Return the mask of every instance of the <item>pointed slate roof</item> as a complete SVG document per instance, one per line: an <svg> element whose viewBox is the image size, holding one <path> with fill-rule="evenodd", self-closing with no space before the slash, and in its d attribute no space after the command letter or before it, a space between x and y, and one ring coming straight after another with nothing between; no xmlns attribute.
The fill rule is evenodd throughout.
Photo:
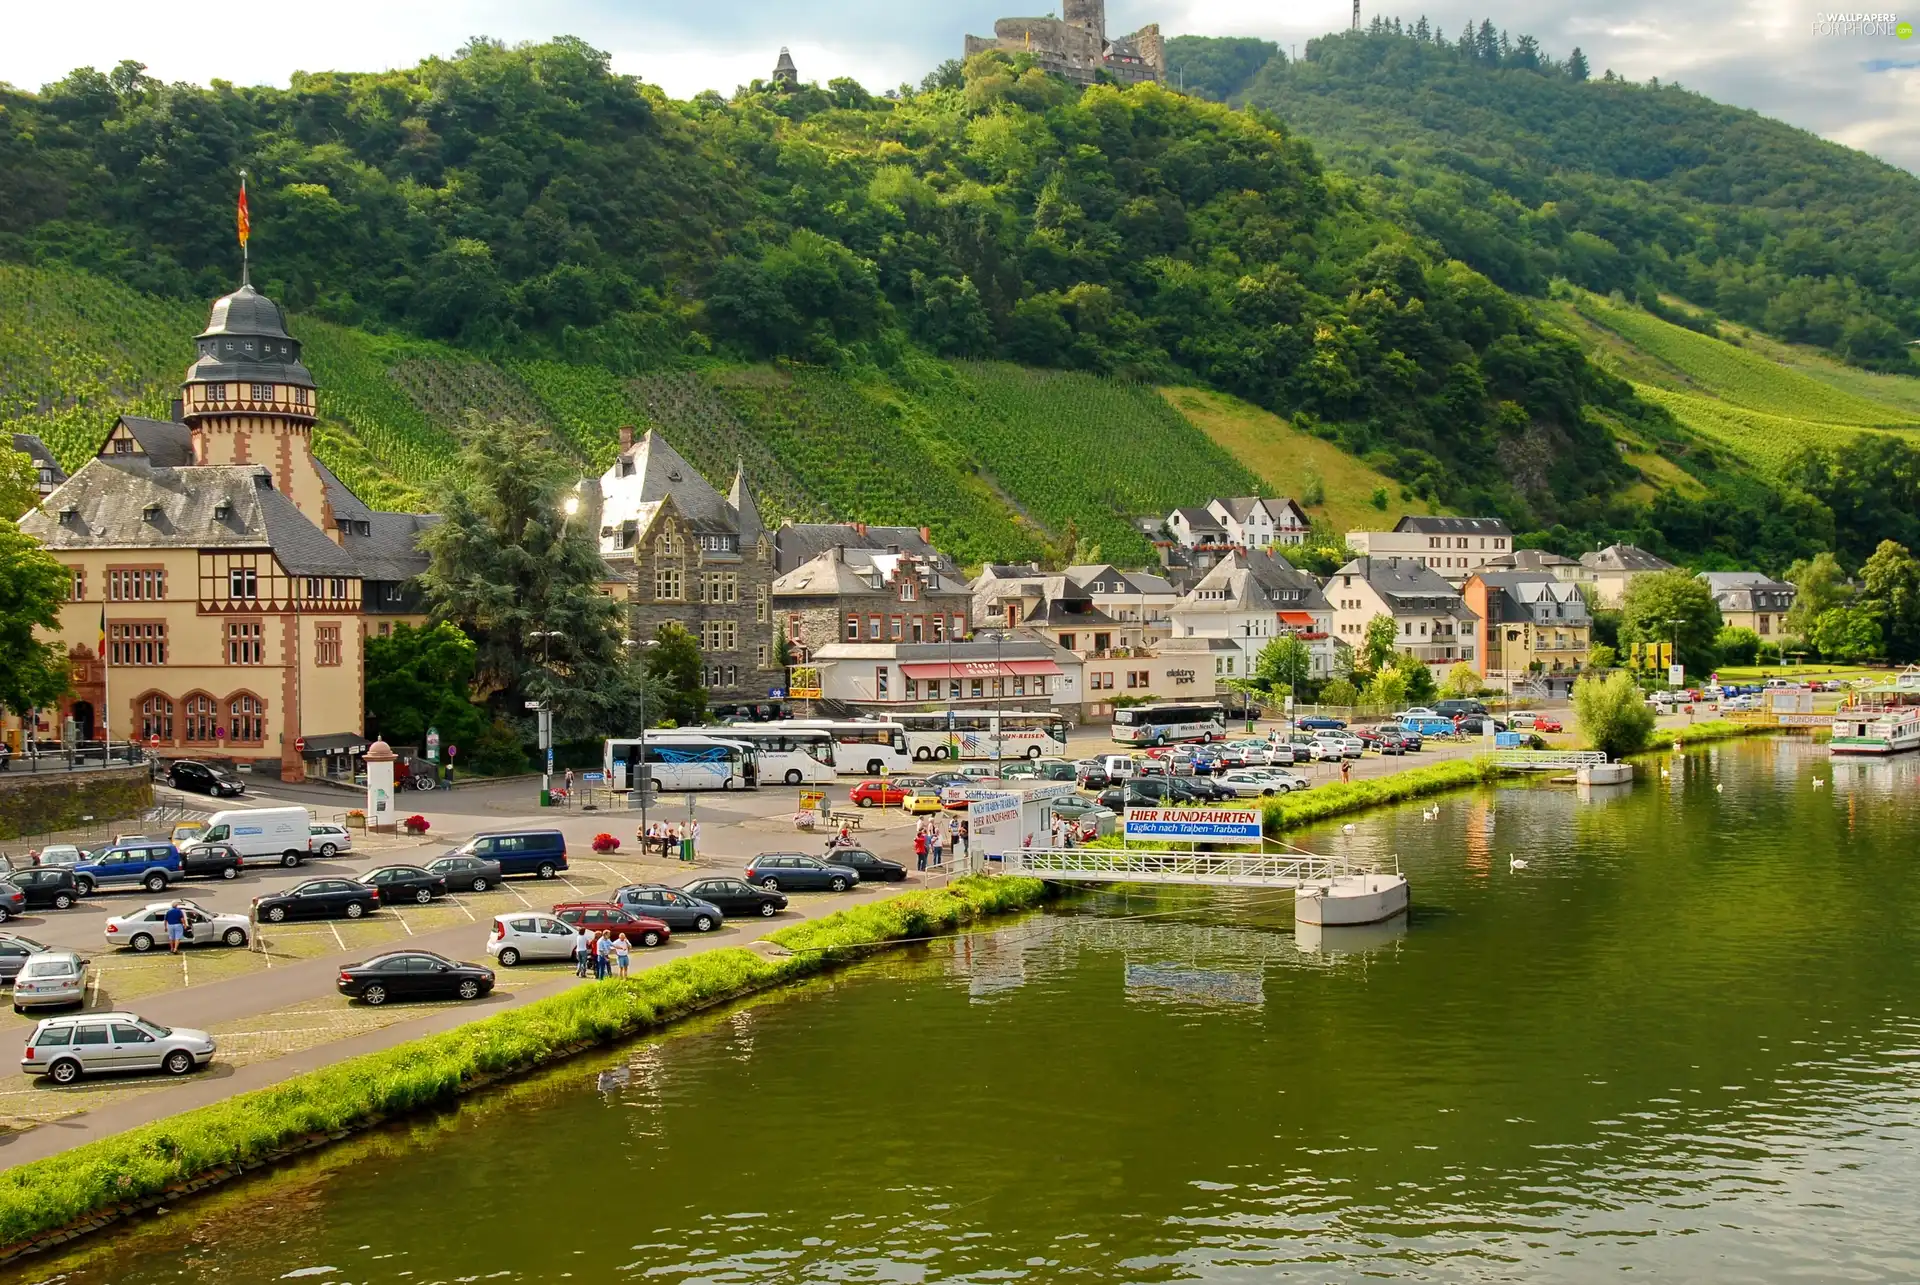
<svg viewBox="0 0 1920 1285"><path fill-rule="evenodd" d="M728 501L735 513L740 541L743 548L757 541L763 529L760 514L746 480L743 459L737 461L735 474L729 492Z"/></svg>

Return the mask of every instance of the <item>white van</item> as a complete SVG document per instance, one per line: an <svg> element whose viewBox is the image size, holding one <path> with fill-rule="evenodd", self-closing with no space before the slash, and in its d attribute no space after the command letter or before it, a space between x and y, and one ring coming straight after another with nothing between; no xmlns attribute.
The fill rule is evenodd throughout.
<svg viewBox="0 0 1920 1285"><path fill-rule="evenodd" d="M1129 779L1136 775L1137 763L1130 755L1120 754L1106 754L1098 757L1101 767L1110 781Z"/></svg>
<svg viewBox="0 0 1920 1285"><path fill-rule="evenodd" d="M278 864L291 868L304 862L309 854L313 818L310 810L302 807L246 809L217 812L208 818L206 832L198 838L197 843L225 843L240 854L242 866Z"/></svg>

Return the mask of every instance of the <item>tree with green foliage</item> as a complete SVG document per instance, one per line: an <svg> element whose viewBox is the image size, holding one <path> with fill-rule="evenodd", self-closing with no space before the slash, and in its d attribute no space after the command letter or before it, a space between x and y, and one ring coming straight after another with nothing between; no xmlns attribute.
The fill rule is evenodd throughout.
<svg viewBox="0 0 1920 1285"><path fill-rule="evenodd" d="M577 472L531 426L472 419L456 465L443 474L436 505L444 520L427 530L420 541L431 562L421 581L434 620L452 622L476 642L473 693L498 717L524 719L525 700L543 700L553 712L556 736L565 741L607 734L625 726L635 701L635 669L623 655L621 606L600 589L604 568L595 531L578 514Z"/></svg>
<svg viewBox="0 0 1920 1285"><path fill-rule="evenodd" d="M1727 626L1720 629L1715 636L1714 649L1719 664L1740 666L1753 665L1757 659L1762 640L1756 631L1747 628Z"/></svg>
<svg viewBox="0 0 1920 1285"><path fill-rule="evenodd" d="M1381 613L1372 617L1366 624L1363 643L1356 657L1356 667L1364 673L1375 674L1390 665L1398 654L1399 626L1391 615Z"/></svg>
<svg viewBox="0 0 1920 1285"><path fill-rule="evenodd" d="M1709 672L1718 661L1712 645L1723 623L1720 610L1707 584L1681 568L1634 578L1626 589L1619 632L1621 650L1628 652L1635 643L1675 642L1678 662L1697 675Z"/></svg>
<svg viewBox="0 0 1920 1285"><path fill-rule="evenodd" d="M1826 611L1845 604L1852 597L1852 590L1845 573L1832 553L1823 551L1810 558L1795 561L1787 570L1784 578L1796 587L1795 600L1787 615L1786 624L1790 633L1803 639L1811 636L1813 625Z"/></svg>
<svg viewBox="0 0 1920 1285"><path fill-rule="evenodd" d="M1814 623L1809 640L1825 660L1852 663L1878 657L1884 654L1886 646L1879 621L1872 612L1863 607L1835 607L1827 610Z"/></svg>
<svg viewBox="0 0 1920 1285"><path fill-rule="evenodd" d="M32 457L24 452L14 450L7 442L0 442L0 519L11 521L16 520L36 506L40 500L38 489L38 469Z"/></svg>
<svg viewBox="0 0 1920 1285"><path fill-rule="evenodd" d="M1391 709L1401 708L1406 703L1409 687L1408 673L1396 665L1388 664L1372 674L1365 696L1369 702ZM1416 661L1410 663L1421 668L1426 668Z"/></svg>
<svg viewBox="0 0 1920 1285"><path fill-rule="evenodd" d="M469 749L477 744L489 720L487 711L471 699L478 650L473 640L453 624L444 621L419 627L401 623L388 635L368 636L365 645L365 698L368 735L378 735L393 745L424 747L428 728L438 729L442 743Z"/></svg>
<svg viewBox="0 0 1920 1285"><path fill-rule="evenodd" d="M1321 704L1336 707L1352 707L1360 702L1360 692L1353 682L1345 678L1334 678L1325 684L1320 693L1319 700Z"/></svg>
<svg viewBox="0 0 1920 1285"><path fill-rule="evenodd" d="M1588 655L1587 668L1593 671L1605 671L1613 668L1620 663L1619 655L1613 646L1596 642L1590 646Z"/></svg>
<svg viewBox="0 0 1920 1285"><path fill-rule="evenodd" d="M70 592L71 572L10 520L0 518L0 707L19 715L54 705L70 686L69 668L64 649L57 642L43 639L39 632L52 633L59 628L59 608Z"/></svg>
<svg viewBox="0 0 1920 1285"><path fill-rule="evenodd" d="M1859 606L1876 620L1882 633L1887 655L1896 662L1907 663L1920 659L1920 564L1907 547L1892 540L1884 540L1862 566L1860 576L1862 584Z"/></svg>
<svg viewBox="0 0 1920 1285"><path fill-rule="evenodd" d="M1265 644L1255 659L1255 676L1266 690L1277 693L1291 693L1310 680L1312 672L1312 654L1308 644L1290 635L1275 638Z"/></svg>
<svg viewBox="0 0 1920 1285"><path fill-rule="evenodd" d="M1589 745L1615 759L1644 749L1655 725L1655 717L1638 685L1627 671L1617 671L1607 677L1587 676L1576 680L1572 696L1576 719Z"/></svg>
<svg viewBox="0 0 1920 1285"><path fill-rule="evenodd" d="M654 723L681 726L696 725L705 721L708 698L698 644L692 634L679 624L669 621L659 628L652 646L646 649L646 671L650 682L648 712Z"/></svg>
<svg viewBox="0 0 1920 1285"><path fill-rule="evenodd" d="M1450 667L1444 689L1449 696L1456 698L1471 698L1482 688L1482 677L1471 664L1460 662Z"/></svg>

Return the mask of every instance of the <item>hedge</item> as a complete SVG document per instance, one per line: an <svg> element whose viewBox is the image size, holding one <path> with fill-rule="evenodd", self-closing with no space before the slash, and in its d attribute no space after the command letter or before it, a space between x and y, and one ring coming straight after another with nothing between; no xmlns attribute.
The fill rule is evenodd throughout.
<svg viewBox="0 0 1920 1285"><path fill-rule="evenodd" d="M1261 800L1265 833L1274 834L1349 813L1494 781L1506 772L1484 755L1405 770L1383 778L1336 783L1297 793L1291 793Z"/></svg>
<svg viewBox="0 0 1920 1285"><path fill-rule="evenodd" d="M465 1092L604 1043L662 1026L695 1011L821 971L839 959L893 942L928 937L990 916L1039 904L1047 890L1039 880L977 877L848 909L776 932L767 940L794 953L772 957L741 947L708 951L623 979L592 983L449 1031L349 1060L0 1173L0 1253L12 1254L36 1238L67 1239L82 1221L109 1219L159 1199L399 1114L448 1102Z"/></svg>
<svg viewBox="0 0 1920 1285"><path fill-rule="evenodd" d="M1634 755L1624 756L1630 759L1642 755L1658 753L1703 743L1788 730L1773 725L1740 723L1724 720L1712 720L1670 729L1656 729L1649 738L1648 747Z"/></svg>

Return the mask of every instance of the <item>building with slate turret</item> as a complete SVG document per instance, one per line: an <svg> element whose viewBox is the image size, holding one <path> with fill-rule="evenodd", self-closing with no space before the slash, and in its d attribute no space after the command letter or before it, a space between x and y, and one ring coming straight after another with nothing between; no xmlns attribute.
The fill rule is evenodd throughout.
<svg viewBox="0 0 1920 1285"><path fill-rule="evenodd" d="M1013 17L996 20L993 38L965 36L964 57L995 50L1013 54L1029 53L1043 70L1087 86L1106 79L1124 85L1142 82L1166 83L1165 45L1157 23L1126 35L1109 38L1106 32L1105 0L1064 0L1060 17Z"/></svg>
<svg viewBox="0 0 1920 1285"><path fill-rule="evenodd" d="M69 569L71 586L58 631L72 668L73 688L57 710L35 712L33 731L40 740L137 739L158 756L250 762L255 770L296 780L315 770L347 771L364 739L362 636L380 622L420 618L411 585L427 564L415 541L431 516L374 512L312 453L312 431L319 412L320 392L277 305L247 285L214 302L171 421L125 415L115 423L98 450L19 524Z"/></svg>
<svg viewBox="0 0 1920 1285"><path fill-rule="evenodd" d="M668 621L682 625L699 643L710 708L723 713L734 707L778 704L786 676L774 663L771 603L775 542L764 526L741 467L737 467L728 495L723 496L654 429L635 440L631 428L622 428L620 453L600 480L601 557L626 581L632 638L652 639Z"/></svg>

